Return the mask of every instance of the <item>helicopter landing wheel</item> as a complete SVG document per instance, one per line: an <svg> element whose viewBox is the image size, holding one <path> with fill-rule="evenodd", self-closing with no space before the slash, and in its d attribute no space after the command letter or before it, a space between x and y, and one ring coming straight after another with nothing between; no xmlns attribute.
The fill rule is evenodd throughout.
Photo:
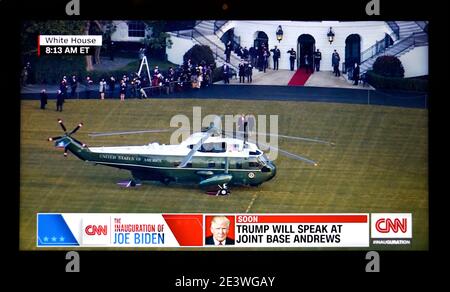
<svg viewBox="0 0 450 292"><path fill-rule="evenodd" d="M232 192L228 189L227 184L221 184L223 185L218 185L219 188L216 194L216 196L225 196L230 194Z"/></svg>

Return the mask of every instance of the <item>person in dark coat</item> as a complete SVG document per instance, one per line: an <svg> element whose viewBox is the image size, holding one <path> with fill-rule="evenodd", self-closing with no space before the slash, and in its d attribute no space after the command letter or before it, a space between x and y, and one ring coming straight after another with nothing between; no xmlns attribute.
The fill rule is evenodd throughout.
<svg viewBox="0 0 450 292"><path fill-rule="evenodd" d="M205 238L205 245L214 245L218 246L229 245L235 245L235 240L228 236L229 231L231 222L227 217L223 216L214 216L211 222L210 229L212 235Z"/></svg>
<svg viewBox="0 0 450 292"><path fill-rule="evenodd" d="M290 66L290 70L293 71L294 71L294 65L296 57L296 52L292 47L291 50L287 51L287 53L289 53Z"/></svg>
<svg viewBox="0 0 450 292"><path fill-rule="evenodd" d="M241 61L238 66L239 82L240 83L245 83L245 66L243 62Z"/></svg>
<svg viewBox="0 0 450 292"><path fill-rule="evenodd" d="M250 61L250 63L246 62L245 65L245 74L247 77L247 82L250 83L252 82L252 75L253 67L251 63Z"/></svg>
<svg viewBox="0 0 450 292"><path fill-rule="evenodd" d="M64 98L64 96L61 90L59 90L57 91L56 102L56 111L58 111L62 112L63 108Z"/></svg>
<svg viewBox="0 0 450 292"><path fill-rule="evenodd" d="M232 47L231 41L228 41L228 44L227 42L225 50L226 62L228 63L230 62L230 58L231 52L233 48Z"/></svg>
<svg viewBox="0 0 450 292"><path fill-rule="evenodd" d="M321 53L318 48L317 50L314 54L314 59L315 69L317 72L320 71L320 62L322 58Z"/></svg>
<svg viewBox="0 0 450 292"><path fill-rule="evenodd" d="M279 49L275 45L274 49L269 50L273 52L273 61L274 65L273 63L274 68L272 69L277 70L278 70L279 66L279 59L281 55L281 53Z"/></svg>
<svg viewBox="0 0 450 292"><path fill-rule="evenodd" d="M336 50L335 49L332 55L332 61L333 71L336 77L340 76L339 66L340 58L340 57Z"/></svg>
<svg viewBox="0 0 450 292"><path fill-rule="evenodd" d="M356 64L355 62L353 72L354 85L358 85L359 83L360 68L357 62Z"/></svg>
<svg viewBox="0 0 450 292"><path fill-rule="evenodd" d="M73 75L71 80L70 78L71 95L71 98L75 98L77 95L77 91L78 81L75 75Z"/></svg>
<svg viewBox="0 0 450 292"><path fill-rule="evenodd" d="M43 89L40 94L40 108L45 110L46 104L47 106L48 96L45 89Z"/></svg>
<svg viewBox="0 0 450 292"><path fill-rule="evenodd" d="M222 68L222 73L224 81L225 84L229 84L229 76L230 72L229 67L227 64L224 64Z"/></svg>

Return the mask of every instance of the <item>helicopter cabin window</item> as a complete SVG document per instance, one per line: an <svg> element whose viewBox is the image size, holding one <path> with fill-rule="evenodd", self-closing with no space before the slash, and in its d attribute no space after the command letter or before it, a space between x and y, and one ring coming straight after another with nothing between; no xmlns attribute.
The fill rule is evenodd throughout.
<svg viewBox="0 0 450 292"><path fill-rule="evenodd" d="M214 168L215 166L215 162L213 161L209 161L208 164L208 168Z"/></svg>
<svg viewBox="0 0 450 292"><path fill-rule="evenodd" d="M249 162L248 164L250 168L259 168L259 163L257 162Z"/></svg>
<svg viewBox="0 0 450 292"><path fill-rule="evenodd" d="M182 163L179 161L175 161L174 163L173 161L173 166L177 167Z"/></svg>
<svg viewBox="0 0 450 292"><path fill-rule="evenodd" d="M254 151L250 151L249 154L250 155L259 155L262 153L258 150Z"/></svg>
<svg viewBox="0 0 450 292"><path fill-rule="evenodd" d="M226 143L224 142L218 142L216 143L204 143L198 151L200 152L215 153L219 153L226 152Z"/></svg>
<svg viewBox="0 0 450 292"><path fill-rule="evenodd" d="M242 163L240 162L236 162L236 169L242 169Z"/></svg>
<svg viewBox="0 0 450 292"><path fill-rule="evenodd" d="M186 168L192 168L192 162L188 162L186 165Z"/></svg>

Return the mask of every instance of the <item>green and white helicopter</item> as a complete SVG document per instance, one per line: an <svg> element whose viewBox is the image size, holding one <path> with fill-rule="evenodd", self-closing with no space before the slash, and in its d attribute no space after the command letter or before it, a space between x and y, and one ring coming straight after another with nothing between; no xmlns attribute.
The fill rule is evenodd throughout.
<svg viewBox="0 0 450 292"><path fill-rule="evenodd" d="M82 123L78 124L72 131L68 132L61 119L57 119L64 132L62 136L48 138L49 141L54 141L56 147L63 148L65 157L68 150L81 160L93 163L131 171L132 179L119 184L128 187L140 185L144 180L159 181L165 184L172 182L181 183L194 183L203 188L209 190L208 194L223 195L228 195L230 191L229 185L241 185L258 186L274 178L276 174L276 167L258 147L255 141L249 140L244 132L244 139L232 138L237 132L231 133L221 130L213 121L208 128L203 128L201 132L194 133L177 145L162 145L155 143L139 146L89 147L72 136L82 127ZM317 166L317 162L266 144L258 143L269 149L278 151L279 154ZM121 132L97 133L90 133L91 137L129 134L167 132L171 130L152 130ZM264 134L270 136L333 145L334 143L316 139L272 134Z"/></svg>

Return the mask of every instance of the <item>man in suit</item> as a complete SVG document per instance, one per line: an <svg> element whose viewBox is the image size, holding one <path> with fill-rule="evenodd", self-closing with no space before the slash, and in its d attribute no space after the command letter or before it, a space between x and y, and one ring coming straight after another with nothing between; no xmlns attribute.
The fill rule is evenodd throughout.
<svg viewBox="0 0 450 292"><path fill-rule="evenodd" d="M48 96L45 89L43 89L41 90L40 99L40 108L45 110L46 104L47 106Z"/></svg>
<svg viewBox="0 0 450 292"><path fill-rule="evenodd" d="M353 73L354 85L358 85L359 83L359 82L360 76L359 78L360 72L360 68L358 63L355 63L354 66Z"/></svg>
<svg viewBox="0 0 450 292"><path fill-rule="evenodd" d="M222 73L223 79L225 84L229 84L230 70L227 64L224 64L222 68Z"/></svg>
<svg viewBox="0 0 450 292"><path fill-rule="evenodd" d="M227 236L229 232L230 226L230 221L227 217L223 216L214 216L211 222L210 230L212 234L212 236L206 237L205 240L205 244L208 245L214 245L218 246L229 245L234 245L234 240L228 237Z"/></svg>
<svg viewBox="0 0 450 292"><path fill-rule="evenodd" d="M274 70L278 70L279 66L279 60L281 53L279 49L275 45L274 49L269 50L273 52L273 53L272 57L273 55Z"/></svg>

